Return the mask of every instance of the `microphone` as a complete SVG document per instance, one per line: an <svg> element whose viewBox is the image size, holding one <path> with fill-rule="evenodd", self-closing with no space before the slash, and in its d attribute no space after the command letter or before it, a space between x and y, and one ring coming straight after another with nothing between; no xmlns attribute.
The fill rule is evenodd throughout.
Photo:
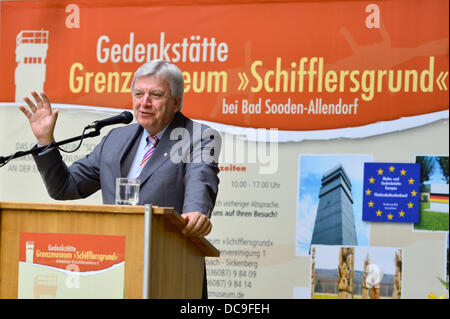
<svg viewBox="0 0 450 319"><path fill-rule="evenodd" d="M98 130L106 126L118 124L128 124L133 120L133 116L131 112L127 111L125 111L120 114L112 117L97 121L93 122L93 123L86 127L86 129L91 128Z"/></svg>

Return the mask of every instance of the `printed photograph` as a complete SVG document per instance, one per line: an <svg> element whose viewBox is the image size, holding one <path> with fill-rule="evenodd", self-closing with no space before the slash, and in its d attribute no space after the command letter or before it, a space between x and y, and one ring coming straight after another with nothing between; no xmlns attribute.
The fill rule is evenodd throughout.
<svg viewBox="0 0 450 319"><path fill-rule="evenodd" d="M347 155L299 155L299 178L296 235L296 256L308 256L311 252L311 245L334 245L369 246L370 222L362 222L362 203L364 163L372 161L372 155L356 154Z"/></svg>
<svg viewBox="0 0 450 319"><path fill-rule="evenodd" d="M312 245L311 296L312 299L400 299L402 295L402 269L403 252L401 248L360 246L338 246Z"/></svg>
<svg viewBox="0 0 450 319"><path fill-rule="evenodd" d="M419 222L414 224L413 229L417 231L449 231L449 156L418 155L416 158L416 163L420 163L421 168L420 175L420 201Z"/></svg>

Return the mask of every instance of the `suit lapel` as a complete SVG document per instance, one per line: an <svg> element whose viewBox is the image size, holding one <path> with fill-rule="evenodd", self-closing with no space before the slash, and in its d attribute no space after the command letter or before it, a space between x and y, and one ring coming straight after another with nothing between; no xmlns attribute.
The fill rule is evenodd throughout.
<svg viewBox="0 0 450 319"><path fill-rule="evenodd" d="M121 145L117 155L118 161L115 161L116 165L114 168L114 175L117 177L127 177L122 173L124 173L122 169L123 163L127 157L131 157L131 161L134 158L136 150L134 147L134 152L131 152L135 143L137 139L140 135L142 131L142 127L139 125L135 125L135 127L130 127L129 132L120 135L117 140L117 145ZM124 172L127 173L129 172Z"/></svg>
<svg viewBox="0 0 450 319"><path fill-rule="evenodd" d="M170 135L173 129L179 127L184 127L184 117L181 113L177 113L173 121L169 125L160 140L149 160L148 160L141 173L139 177L141 185L146 182L159 167L166 161L170 158L170 153L172 148L179 140L171 140Z"/></svg>

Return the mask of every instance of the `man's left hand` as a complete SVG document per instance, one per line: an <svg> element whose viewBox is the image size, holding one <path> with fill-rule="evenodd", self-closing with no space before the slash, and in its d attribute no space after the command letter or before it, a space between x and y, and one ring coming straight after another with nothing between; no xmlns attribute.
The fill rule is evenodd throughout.
<svg viewBox="0 0 450 319"><path fill-rule="evenodd" d="M185 236L192 237L197 237L195 238L203 237L209 234L212 228L212 225L209 218L205 215L198 212L188 212L181 215L188 222L182 230L182 231Z"/></svg>

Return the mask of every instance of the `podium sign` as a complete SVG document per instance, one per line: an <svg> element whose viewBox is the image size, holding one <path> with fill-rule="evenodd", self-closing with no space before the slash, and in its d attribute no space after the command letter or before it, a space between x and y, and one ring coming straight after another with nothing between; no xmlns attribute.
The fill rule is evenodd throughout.
<svg viewBox="0 0 450 319"><path fill-rule="evenodd" d="M53 298L68 298L72 299L79 298L124 298L125 236L115 236L79 234L35 233L20 233L20 242L18 289L18 298L34 299Z"/></svg>

